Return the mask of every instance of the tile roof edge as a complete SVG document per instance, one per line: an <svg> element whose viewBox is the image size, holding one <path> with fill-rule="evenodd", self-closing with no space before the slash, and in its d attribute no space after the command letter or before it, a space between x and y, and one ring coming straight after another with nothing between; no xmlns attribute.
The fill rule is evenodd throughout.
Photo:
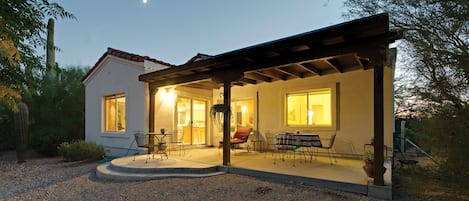
<svg viewBox="0 0 469 201"><path fill-rule="evenodd" d="M144 62L145 60L171 67L175 67L176 65L165 62L148 56L143 56L136 54L108 47L106 52L101 56L95 64L83 77L81 81L84 82L96 69L99 65L105 58L108 55L116 56L117 57L131 61L138 62Z"/></svg>

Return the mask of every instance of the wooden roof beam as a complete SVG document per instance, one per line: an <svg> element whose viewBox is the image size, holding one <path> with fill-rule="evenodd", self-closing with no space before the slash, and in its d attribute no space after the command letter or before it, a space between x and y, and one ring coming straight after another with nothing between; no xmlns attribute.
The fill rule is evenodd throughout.
<svg viewBox="0 0 469 201"><path fill-rule="evenodd" d="M325 59L324 61L334 69L339 72L342 73L343 73L344 67L344 66L339 63L337 59L333 58L335 59Z"/></svg>
<svg viewBox="0 0 469 201"><path fill-rule="evenodd" d="M304 63L300 64L293 64L296 65L298 67L302 68L314 74L321 76L322 74L321 70L317 69L313 64L309 63Z"/></svg>
<svg viewBox="0 0 469 201"><path fill-rule="evenodd" d="M287 68L289 67L278 67L280 68L275 68L279 71L292 76L299 78L303 78L304 76L303 77L302 73L300 73L293 71L290 69ZM296 64L292 64L295 65L296 67Z"/></svg>
<svg viewBox="0 0 469 201"><path fill-rule="evenodd" d="M267 70L261 70L256 72L265 76L281 80L287 80L288 77L285 75L283 75L279 73L274 72L269 69L265 69Z"/></svg>
<svg viewBox="0 0 469 201"><path fill-rule="evenodd" d="M197 73L199 74L194 74L183 76L178 77L174 78L169 78L164 80L160 80L150 83L151 87L162 87L172 85L176 85L186 83L197 82L199 81L211 79L211 75L207 73Z"/></svg>
<svg viewBox="0 0 469 201"><path fill-rule="evenodd" d="M238 81L250 84L257 84L257 81L254 79L252 79L244 77L242 78Z"/></svg>
<svg viewBox="0 0 469 201"><path fill-rule="evenodd" d="M240 86L244 86L245 84L244 83L240 81L235 81L237 82L231 82L233 83L230 85L234 86L232 85Z"/></svg>
<svg viewBox="0 0 469 201"><path fill-rule="evenodd" d="M357 59L360 65L363 66L363 70L365 70L371 68L371 61L370 63L369 59L361 58L357 57Z"/></svg>
<svg viewBox="0 0 469 201"><path fill-rule="evenodd" d="M271 82L273 81L272 78L262 75L256 72L249 72L251 73L246 73L244 74L244 78L250 78L248 79L258 80L266 82Z"/></svg>
<svg viewBox="0 0 469 201"><path fill-rule="evenodd" d="M243 69L246 71L255 71L259 69L263 69L275 67L293 63L300 63L313 60L327 57L336 56L354 53L361 57L367 57L372 58L382 56L382 51L378 51L384 48L382 45L387 43L386 39L383 39L383 36L376 36L378 37L369 38L364 41L358 40L345 43L328 46L320 47L299 52L288 54L282 55L274 58L263 60L256 61L252 63L243 65ZM365 41L368 45L364 47L363 44Z"/></svg>
<svg viewBox="0 0 469 201"><path fill-rule="evenodd" d="M219 85L215 83L208 81L201 81L203 82L198 82L182 85L182 86L194 88L205 89L218 89L219 87Z"/></svg>

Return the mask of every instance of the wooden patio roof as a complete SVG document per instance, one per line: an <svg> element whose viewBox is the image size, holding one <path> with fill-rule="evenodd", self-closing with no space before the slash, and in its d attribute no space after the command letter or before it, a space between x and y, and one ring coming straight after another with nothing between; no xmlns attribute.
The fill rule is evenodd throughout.
<svg viewBox="0 0 469 201"><path fill-rule="evenodd" d="M149 132L154 132L155 94L159 87L174 85L182 85L190 87L209 89L223 87L223 104L229 108L231 103L231 85L237 85L254 84L323 75L333 73L344 73L349 71L373 68L373 80L374 152L374 185L384 185L383 175L384 171L384 156L383 152L384 138L383 73L384 64L387 58L388 45L401 37L401 32L389 31L389 18L387 14L378 14L301 34L212 56L195 57L185 64L145 74L139 76L139 80L149 83L149 101L150 105ZM225 111L223 127L223 165L230 165L230 113Z"/></svg>
<svg viewBox="0 0 469 201"><path fill-rule="evenodd" d="M232 85L258 84L264 82L270 82L315 76L320 76L333 73L344 73L350 71L371 69L375 60L386 60L388 44L393 42L402 36L401 32L389 31L388 15L384 13L343 23L328 27L264 43L212 56L208 56L174 67L145 74L139 76L139 80L148 82L152 88L174 85L183 85L189 87L208 89L218 88L224 84L216 79L217 75L233 72L242 74L240 78L233 81Z"/></svg>

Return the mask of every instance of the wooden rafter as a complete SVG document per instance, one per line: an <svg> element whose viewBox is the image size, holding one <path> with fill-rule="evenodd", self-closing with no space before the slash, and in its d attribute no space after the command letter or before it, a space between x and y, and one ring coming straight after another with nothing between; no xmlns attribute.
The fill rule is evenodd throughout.
<svg viewBox="0 0 469 201"><path fill-rule="evenodd" d="M160 87L172 85L176 85L178 84L195 82L211 78L211 75L207 73L197 73L199 74L194 74L182 76L174 78L157 81L150 83L153 87Z"/></svg>
<svg viewBox="0 0 469 201"><path fill-rule="evenodd" d="M279 73L279 71L272 70L270 69L265 69L267 70L262 70L258 71L258 73L271 78L281 80L287 80L288 76L282 73Z"/></svg>
<svg viewBox="0 0 469 201"><path fill-rule="evenodd" d="M370 66L371 64L369 59L362 58L358 58L358 60L361 66L363 66L364 71L365 70L369 68L370 68Z"/></svg>
<svg viewBox="0 0 469 201"><path fill-rule="evenodd" d="M344 66L339 63L337 59L333 58L334 59L325 59L324 61L334 69L338 72L343 73L344 67Z"/></svg>
<svg viewBox="0 0 469 201"><path fill-rule="evenodd" d="M265 82L271 82L273 81L272 78L265 76L256 72L248 72L250 73L245 73L244 77L247 78L255 80L259 80Z"/></svg>
<svg viewBox="0 0 469 201"><path fill-rule="evenodd" d="M297 72L292 70L287 67L277 67L279 68L275 68L278 70L279 70L279 71L292 76L299 78L303 78L303 77L302 73ZM292 64L295 65L296 67L296 64Z"/></svg>
<svg viewBox="0 0 469 201"><path fill-rule="evenodd" d="M321 70L317 69L312 63L304 63L300 64L293 64L308 71L314 74L321 76L322 74Z"/></svg>
<svg viewBox="0 0 469 201"><path fill-rule="evenodd" d="M242 82L250 84L257 84L257 81L254 79L252 79L244 77L240 79L240 82Z"/></svg>

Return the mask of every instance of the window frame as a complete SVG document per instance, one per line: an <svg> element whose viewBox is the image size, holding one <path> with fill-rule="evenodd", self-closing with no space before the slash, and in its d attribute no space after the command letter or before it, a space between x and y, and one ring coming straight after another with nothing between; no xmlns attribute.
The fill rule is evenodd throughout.
<svg viewBox="0 0 469 201"><path fill-rule="evenodd" d="M338 126L337 123L337 119L339 115L338 113L339 109L338 101L338 96L337 92L339 87L339 83L332 83L326 84L317 85L314 87L310 87L306 88L306 87L292 89L282 90L283 102L282 115L283 121L283 125L285 129L295 130L299 130L307 128L307 129L322 130L336 130ZM307 94L311 92L316 92L324 89L329 89L331 93L331 125L314 125L316 124L308 125L309 124L301 125L288 125L288 95L297 94Z"/></svg>
<svg viewBox="0 0 469 201"><path fill-rule="evenodd" d="M127 125L127 99L125 93L117 93L115 94L107 95L103 96L103 110L102 115L103 113L102 120L102 132L105 133L126 133ZM107 130L107 125L106 127L107 121L107 109L108 111L107 104L107 100L108 100L111 99L115 100L115 106L116 110L115 115L115 120L114 125L115 123L115 129L113 130ZM120 98L124 98L125 102L124 107L124 115L125 113L124 120L124 128L123 130L119 130L117 129L118 121L118 103L117 99L119 99Z"/></svg>

